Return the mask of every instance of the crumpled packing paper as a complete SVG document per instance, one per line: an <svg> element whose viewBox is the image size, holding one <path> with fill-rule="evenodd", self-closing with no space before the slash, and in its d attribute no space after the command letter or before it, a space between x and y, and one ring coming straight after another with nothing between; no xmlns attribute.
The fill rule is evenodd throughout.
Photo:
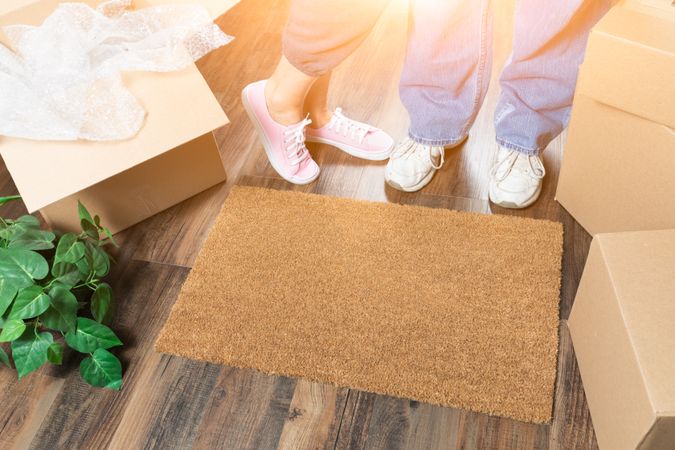
<svg viewBox="0 0 675 450"><path fill-rule="evenodd" d="M0 44L0 135L40 140L79 140L104 141L128 139L136 135L143 125L146 112L122 81L121 72L132 71L167 72L181 70L209 52L230 42L233 38L223 33L212 21L207 9L198 5L169 5L130 10L131 0L113 0L102 3L95 9L81 3L61 3L41 26L12 25L4 29L14 51Z"/></svg>

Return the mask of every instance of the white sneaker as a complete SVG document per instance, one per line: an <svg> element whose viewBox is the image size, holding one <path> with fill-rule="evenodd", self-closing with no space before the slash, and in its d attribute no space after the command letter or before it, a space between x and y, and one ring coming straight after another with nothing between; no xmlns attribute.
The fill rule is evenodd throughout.
<svg viewBox="0 0 675 450"><path fill-rule="evenodd" d="M514 209L524 208L534 203L540 195L545 168L538 154L530 155L500 146L491 173L489 188L489 197L492 202L502 207Z"/></svg>
<svg viewBox="0 0 675 450"><path fill-rule="evenodd" d="M441 146L431 146L418 143L408 137L393 150L385 170L385 181L392 187L399 190L407 192L414 192L420 190L430 182L436 171L441 168L444 163L444 155L445 149Z"/></svg>

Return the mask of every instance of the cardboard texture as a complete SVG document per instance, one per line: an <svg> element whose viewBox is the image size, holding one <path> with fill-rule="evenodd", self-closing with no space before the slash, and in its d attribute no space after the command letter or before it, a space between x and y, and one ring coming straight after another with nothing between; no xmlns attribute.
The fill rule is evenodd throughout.
<svg viewBox="0 0 675 450"><path fill-rule="evenodd" d="M675 30L675 24L660 17L624 8L614 8L594 28L590 38L578 85L577 92L595 99L600 102L675 129L675 108L672 103L675 98Z"/></svg>
<svg viewBox="0 0 675 450"><path fill-rule="evenodd" d="M568 323L599 447L612 450L633 449L672 449L675 444L675 336L673 329L675 317L675 230L661 230L608 234L599 234L594 238Z"/></svg>
<svg viewBox="0 0 675 450"><path fill-rule="evenodd" d="M671 207L675 193L675 135L672 129L605 105L583 95L577 95L558 185L556 198L589 233L628 231L675 228L675 208Z"/></svg>
<svg viewBox="0 0 675 450"><path fill-rule="evenodd" d="M675 109L672 102L675 95L675 27L671 20L625 7L615 7L594 29L590 37L585 61L581 69L560 176L556 198L590 234L595 233L675 228L675 208L666 208L675 196L675 129Z"/></svg>
<svg viewBox="0 0 675 450"><path fill-rule="evenodd" d="M40 210L51 227L61 230L75 230L80 226L74 205L79 197L92 212L98 213L113 232L120 231L152 215L225 180L226 175L211 131L227 124L228 119L195 65L182 71L169 73L129 73L123 75L125 84L147 110L146 122L137 136L130 140L111 142L44 142L0 137L0 153L29 211ZM59 2L55 0L35 1L0 17L0 25L18 23L39 24ZM157 0L145 0L146 3L161 3ZM99 1L87 1L94 6ZM230 6L235 2L222 2ZM58 176L53 175L58 167Z"/></svg>
<svg viewBox="0 0 675 450"><path fill-rule="evenodd" d="M675 0L626 0L625 5L633 9L655 15L675 21Z"/></svg>

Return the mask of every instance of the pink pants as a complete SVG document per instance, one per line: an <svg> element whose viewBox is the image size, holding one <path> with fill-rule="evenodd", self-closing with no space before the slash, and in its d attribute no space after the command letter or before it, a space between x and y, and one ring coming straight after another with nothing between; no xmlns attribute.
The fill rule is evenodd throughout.
<svg viewBox="0 0 675 450"><path fill-rule="evenodd" d="M283 34L283 53L290 63L307 75L317 77L329 72L356 50L369 34L390 0L293 0L290 9L290 15Z"/></svg>

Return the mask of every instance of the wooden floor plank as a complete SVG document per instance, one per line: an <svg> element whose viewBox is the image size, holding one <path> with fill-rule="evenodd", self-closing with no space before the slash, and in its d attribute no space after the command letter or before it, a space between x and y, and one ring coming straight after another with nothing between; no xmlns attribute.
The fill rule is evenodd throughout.
<svg viewBox="0 0 675 450"><path fill-rule="evenodd" d="M64 384L64 379L50 375L41 370L18 381L15 374L4 368L0 372L0 385L3 389L0 393L0 447L19 450L28 448L33 437L44 421L48 413Z"/></svg>
<svg viewBox="0 0 675 450"><path fill-rule="evenodd" d="M287 418L284 424L277 448L285 450L291 450L332 449L336 440L339 427L346 404L349 389L303 380L299 380L296 385Z"/></svg>
<svg viewBox="0 0 675 450"><path fill-rule="evenodd" d="M198 425L203 418L206 403L209 399L221 369L218 365L186 360L168 355L160 355L150 348L140 365L142 372L138 377L139 388L135 389L124 410L124 414L108 446L109 449L127 450L140 448L161 450L190 448L196 436Z"/></svg>
<svg viewBox="0 0 675 450"><path fill-rule="evenodd" d="M251 370L224 367L217 381L204 411L203 420L196 437L193 448L206 450L215 449L276 449L288 414L296 384L294 379L270 376Z"/></svg>
<svg viewBox="0 0 675 450"><path fill-rule="evenodd" d="M570 333L564 320L560 332L560 346L558 366L558 375L554 416L550 434L550 442L549 449L554 450L583 449L594 450L598 448L586 399L580 375L574 354Z"/></svg>

